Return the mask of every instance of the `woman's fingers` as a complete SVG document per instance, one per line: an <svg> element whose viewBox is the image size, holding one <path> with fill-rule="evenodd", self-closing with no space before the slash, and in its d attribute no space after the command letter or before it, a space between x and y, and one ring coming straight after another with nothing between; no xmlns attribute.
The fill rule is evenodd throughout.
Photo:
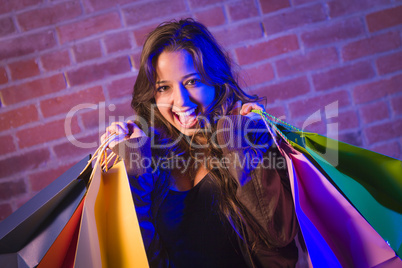
<svg viewBox="0 0 402 268"><path fill-rule="evenodd" d="M129 120L126 125L129 130L130 136L130 138L135 138L143 136L147 136L146 135L132 120Z"/></svg>
<svg viewBox="0 0 402 268"><path fill-rule="evenodd" d="M250 113L251 113L252 110L259 110L264 111L264 107L260 104L258 103L254 103L255 102L251 103L247 103L243 105L240 111L241 116L242 115L246 115Z"/></svg>
<svg viewBox="0 0 402 268"><path fill-rule="evenodd" d="M105 143L104 142L110 135L115 134L119 136L116 139L109 143L109 144L108 148L113 149L116 144L124 140L126 140L130 138L135 138L143 136L147 136L146 135L132 120L130 120L126 122L113 122L110 126L106 128L106 132L101 136L101 143Z"/></svg>
<svg viewBox="0 0 402 268"><path fill-rule="evenodd" d="M119 135L114 141L110 142L108 147L111 149L119 142L121 141L129 138L131 134L130 130L126 122L113 122L110 126L106 128L106 132L101 137L101 143L103 143L110 135L114 134Z"/></svg>

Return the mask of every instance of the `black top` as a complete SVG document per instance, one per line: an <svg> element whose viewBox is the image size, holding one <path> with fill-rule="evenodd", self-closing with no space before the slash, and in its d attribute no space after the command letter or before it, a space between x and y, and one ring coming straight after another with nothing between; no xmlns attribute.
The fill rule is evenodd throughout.
<svg viewBox="0 0 402 268"><path fill-rule="evenodd" d="M207 174L197 185L188 191L179 192L170 189L160 208L157 217L157 222L156 227L162 242L168 253L170 266L175 268L184 267L220 267L239 267L243 268L247 266L240 251L237 235L226 218L218 213L219 209L216 198L217 187L213 184L212 180Z"/></svg>

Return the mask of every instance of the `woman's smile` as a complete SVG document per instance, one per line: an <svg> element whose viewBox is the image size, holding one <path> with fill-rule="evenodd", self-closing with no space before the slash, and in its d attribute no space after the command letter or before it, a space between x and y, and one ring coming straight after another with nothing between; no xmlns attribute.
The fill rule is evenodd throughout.
<svg viewBox="0 0 402 268"><path fill-rule="evenodd" d="M196 108L193 108L186 111L173 111L176 117L176 119L183 128L190 128L194 126L197 122L197 119Z"/></svg>

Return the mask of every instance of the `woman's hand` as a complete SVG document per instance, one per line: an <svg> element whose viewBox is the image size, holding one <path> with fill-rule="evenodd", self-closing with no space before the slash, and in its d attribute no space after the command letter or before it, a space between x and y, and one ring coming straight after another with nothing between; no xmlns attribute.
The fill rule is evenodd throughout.
<svg viewBox="0 0 402 268"><path fill-rule="evenodd" d="M130 120L126 122L113 122L110 126L106 128L106 133L101 136L101 144L105 141L108 136L112 134L116 134L120 136L119 138L111 142L108 147L112 150L116 144L124 140L126 140L130 138L137 138L142 136L146 136L145 133L132 121ZM122 134L127 134L123 136Z"/></svg>
<svg viewBox="0 0 402 268"><path fill-rule="evenodd" d="M232 110L230 114L234 115L238 115L238 114L246 116L250 118L260 117L260 115L250 112L253 110L259 110L264 111L264 107L260 104L255 102L243 104L243 106L241 101L237 101Z"/></svg>

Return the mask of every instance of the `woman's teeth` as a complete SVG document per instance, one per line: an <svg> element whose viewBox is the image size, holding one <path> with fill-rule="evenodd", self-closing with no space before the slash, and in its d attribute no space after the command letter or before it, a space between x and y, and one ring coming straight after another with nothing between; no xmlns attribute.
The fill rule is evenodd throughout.
<svg viewBox="0 0 402 268"><path fill-rule="evenodd" d="M175 112L177 115L182 116L187 116L195 112L195 108L194 108L192 109L191 109L185 112Z"/></svg>
<svg viewBox="0 0 402 268"><path fill-rule="evenodd" d="M177 118L181 126L187 128L191 127L195 125L197 121L196 118L197 117L195 113L196 109L196 107L185 112L174 112L177 116Z"/></svg>

